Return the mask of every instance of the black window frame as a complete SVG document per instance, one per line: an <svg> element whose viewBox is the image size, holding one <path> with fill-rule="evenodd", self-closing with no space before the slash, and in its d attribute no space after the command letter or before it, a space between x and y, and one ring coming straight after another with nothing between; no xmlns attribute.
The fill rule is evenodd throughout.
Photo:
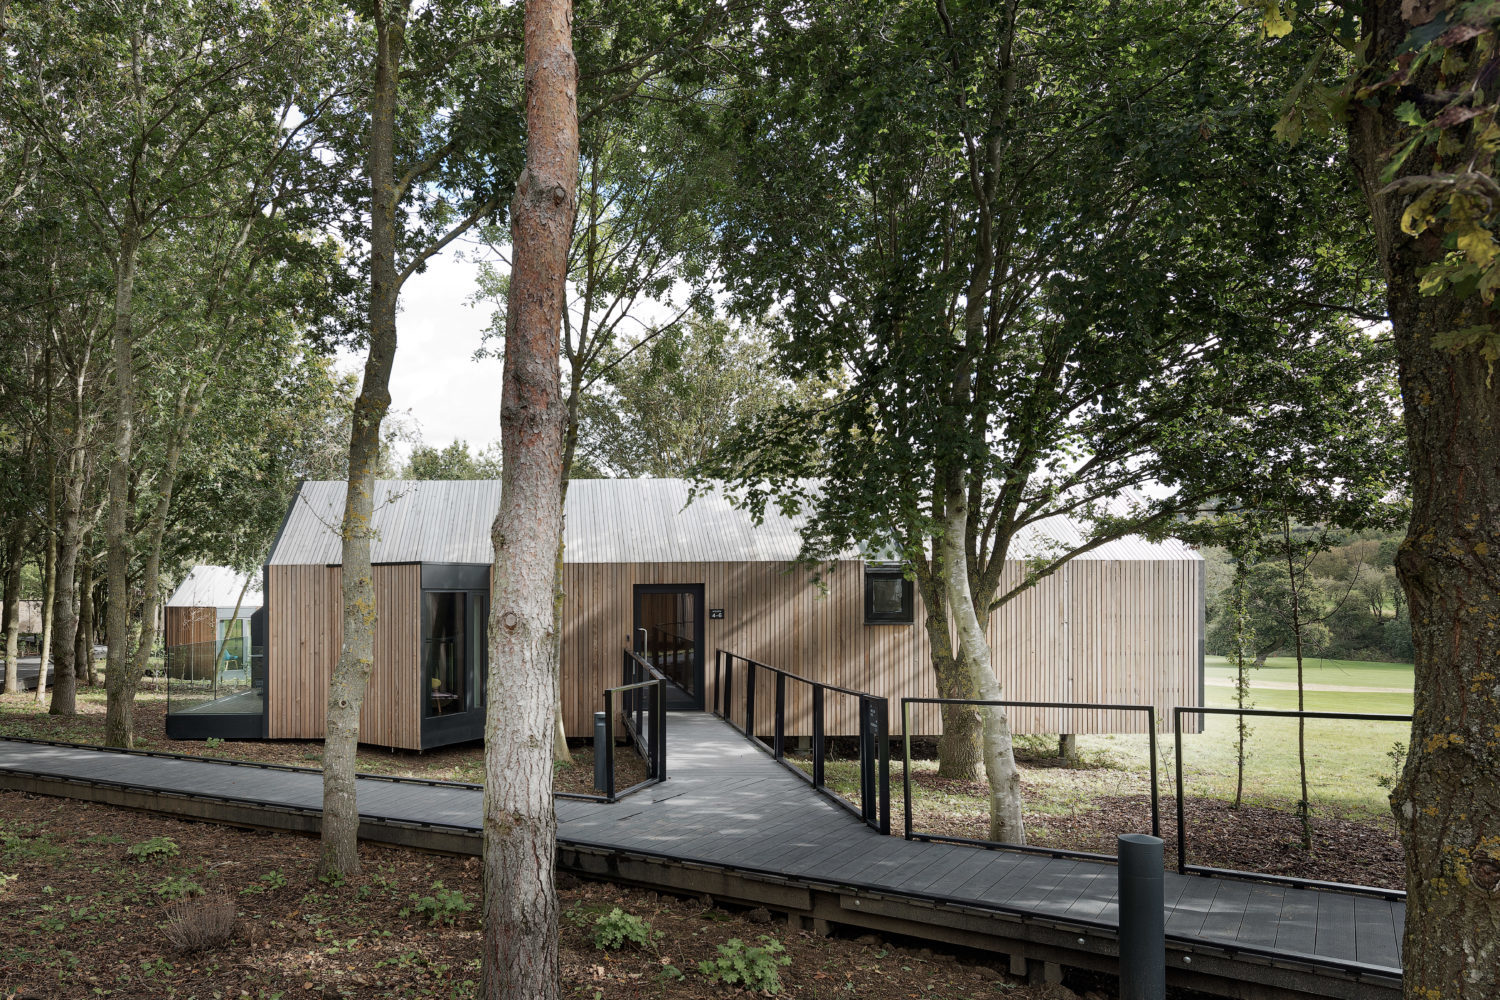
<svg viewBox="0 0 1500 1000"><path fill-rule="evenodd" d="M909 625L915 623L915 594L913 581L907 578L899 567L885 566L866 566L864 573L864 625ZM902 609L898 612L886 614L874 612L871 579L885 581L896 579L902 583Z"/></svg>

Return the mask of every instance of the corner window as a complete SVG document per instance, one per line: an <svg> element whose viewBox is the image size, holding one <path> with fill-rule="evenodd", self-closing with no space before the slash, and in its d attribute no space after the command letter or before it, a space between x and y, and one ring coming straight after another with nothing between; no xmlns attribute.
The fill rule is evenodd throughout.
<svg viewBox="0 0 1500 1000"><path fill-rule="evenodd" d="M866 567L864 580L865 592L865 624L910 624L914 622L914 584L905 578L898 567L884 566Z"/></svg>

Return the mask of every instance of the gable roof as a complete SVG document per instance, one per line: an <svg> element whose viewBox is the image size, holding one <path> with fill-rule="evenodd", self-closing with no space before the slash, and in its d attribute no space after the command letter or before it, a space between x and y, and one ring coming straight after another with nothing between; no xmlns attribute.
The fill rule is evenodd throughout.
<svg viewBox="0 0 1500 1000"><path fill-rule="evenodd" d="M229 567L213 565L198 565L192 569L166 602L167 607L209 607L233 609L238 602L243 613L262 607L262 579L259 573L243 574ZM248 576L250 587L244 588Z"/></svg>
<svg viewBox="0 0 1500 1000"><path fill-rule="evenodd" d="M679 479L580 479L569 482L566 507L564 561L570 563L787 562L797 558L805 517L789 517L773 507L758 526L749 513L734 506L722 488L710 487L689 502L692 483ZM439 481L381 480L376 483L372 563L425 563L490 564L494 558L490 530L500 503L500 481ZM269 565L337 565L342 561L339 532L346 490L344 481L308 481L300 487L281 534L267 559ZM1102 546L1078 558L1126 560L1200 559L1190 547L1174 540L1157 543L1131 536ZM1016 556L1040 554L1059 542L1070 547L1085 537L1077 525L1065 518L1048 518L1018 535ZM855 551L843 557L859 559Z"/></svg>

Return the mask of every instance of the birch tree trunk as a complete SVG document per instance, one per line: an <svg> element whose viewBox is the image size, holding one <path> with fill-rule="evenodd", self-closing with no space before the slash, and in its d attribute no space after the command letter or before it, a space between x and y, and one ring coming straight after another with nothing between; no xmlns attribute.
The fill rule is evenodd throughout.
<svg viewBox="0 0 1500 1000"><path fill-rule="evenodd" d="M130 597L129 586L129 560L130 467L134 440L134 423L136 403L132 335L132 304L139 238L134 229L128 226L122 238L116 274L115 306L111 337L115 432L109 470L107 515L105 523L106 565L108 599L106 621L106 711L104 737L105 745L129 748L133 738L133 688L128 643Z"/></svg>
<svg viewBox="0 0 1500 1000"><path fill-rule="evenodd" d="M493 530L495 552L485 746L483 996L488 1000L557 1000L560 993L554 872L556 833L552 778L558 682L554 654L556 563L561 538L564 413L559 370L559 334L566 301L565 279L573 226L578 167L577 68L571 45L571 0L527 0L524 29L527 154L512 204L513 267L509 294L501 414L503 464L501 505Z"/></svg>
<svg viewBox="0 0 1500 1000"><path fill-rule="evenodd" d="M12 525L7 541L7 567L4 590L5 640L5 663L4 694L19 694L20 690L18 665L20 624L20 597L22 565L24 559L25 537L25 526L19 521Z"/></svg>
<svg viewBox="0 0 1500 1000"><path fill-rule="evenodd" d="M972 690L983 700L1001 700L1003 695L996 676L984 627L975 611L967 555L967 498L964 489L949 489L946 500L943 532L940 542L943 573L949 608L956 624L961 660ZM1020 777L1015 761L1007 714L1003 708L994 707L981 709L983 763L989 787L990 839L1013 844L1025 844Z"/></svg>
<svg viewBox="0 0 1500 1000"><path fill-rule="evenodd" d="M362 702L373 667L375 629L378 618L371 560L372 520L382 421L390 405L389 382L397 344L396 315L399 285L396 263L397 205L395 169L395 122L409 2L376 5L377 44L368 165L371 181L369 344L361 390L354 407L349 450L348 484L342 527L342 569L343 633L341 652L330 683L327 703L323 774L320 874L355 874L359 869L355 766Z"/></svg>

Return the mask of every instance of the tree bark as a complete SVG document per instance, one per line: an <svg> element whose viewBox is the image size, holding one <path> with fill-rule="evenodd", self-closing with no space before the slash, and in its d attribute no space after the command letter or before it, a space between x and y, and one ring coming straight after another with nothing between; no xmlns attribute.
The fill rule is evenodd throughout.
<svg viewBox="0 0 1500 1000"><path fill-rule="evenodd" d="M938 696L942 698L977 699L979 695L961 657L954 654L941 557L935 551L932 571L917 567L916 578L924 606L924 628L929 641L931 663L934 669ZM979 710L971 706L945 705L940 710L942 729L938 743L938 776L962 781L977 782L983 778L982 716Z"/></svg>
<svg viewBox="0 0 1500 1000"><path fill-rule="evenodd" d="M1387 284L1387 304L1396 343L1409 454L1412 513L1408 533L1398 553L1397 568L1410 613L1415 654L1414 718L1409 755L1391 801L1405 849L1408 888L1403 987L1406 998L1489 999L1500 995L1500 687L1496 682L1496 652L1500 645L1500 501L1500 378L1477 350L1438 348L1433 338L1448 331L1475 326L1500 327L1500 318L1475 295L1461 298L1450 290L1423 296L1417 287L1424 270L1447 253L1438 232L1410 238L1399 227L1406 198L1380 194L1384 156L1410 134L1394 113L1408 91L1438 89L1435 64L1399 92L1386 87L1372 104L1351 101L1350 156L1370 207L1373 229ZM1409 32L1398 0L1372 0L1366 6L1367 60L1374 68L1389 65ZM1431 169L1421 153L1408 160L1406 171ZM1462 90L1466 80L1449 77L1442 86ZM1470 56L1468 74L1483 61Z"/></svg>
<svg viewBox="0 0 1500 1000"><path fill-rule="evenodd" d="M55 611L58 541L56 510L56 472L55 455L48 462L49 473L47 523L44 538L44 558L42 582L43 591L42 604L42 626L39 664L35 700L40 706L46 699L48 674L51 664L53 623ZM50 414L48 421L50 431Z"/></svg>
<svg viewBox="0 0 1500 1000"><path fill-rule="evenodd" d="M133 446L136 399L133 362L132 305L139 241L138 232L129 224L122 236L116 274L115 304L111 336L115 432L108 479L108 504L105 524L106 564L108 598L106 624L106 712L103 742L107 745L129 749L133 740L133 686L128 655L129 606L129 560L130 469Z"/></svg>
<svg viewBox="0 0 1500 1000"><path fill-rule="evenodd" d="M20 595L26 533L23 522L17 520L11 527L7 540L7 566L4 584L5 658L4 694L20 694L20 688L18 667L20 623Z"/></svg>
<svg viewBox="0 0 1500 1000"><path fill-rule="evenodd" d="M93 664L93 647L92 642L93 590L92 560L86 553L79 562L78 577L78 612L75 637L74 674L76 682L92 686L96 683Z"/></svg>
<svg viewBox="0 0 1500 1000"><path fill-rule="evenodd" d="M399 80L410 1L375 6L377 36L368 161L371 184L369 343L361 390L354 407L349 450L348 482L342 527L342 560L343 640L328 692L324 754L320 874L353 874L359 870L357 843L358 819L355 772L361 707L373 666L375 630L378 618L371 560L372 521L382 422L390 404L389 382L397 345L396 314L400 285L396 261L398 224L397 183L395 175L395 123L399 94Z"/></svg>
<svg viewBox="0 0 1500 1000"><path fill-rule="evenodd" d="M1303 631L1298 574L1294 564L1292 540L1289 515L1283 514L1283 538L1288 574L1289 591L1291 600L1291 618L1297 674L1297 712L1305 711ZM1298 728L1298 754L1300 785L1300 796L1296 810L1300 821L1302 846L1304 850L1310 850L1312 845L1311 809L1308 792L1307 763L1305 737L1305 719L1299 716L1297 720Z"/></svg>
<svg viewBox="0 0 1500 1000"><path fill-rule="evenodd" d="M512 204L513 268L509 293L501 414L503 466L501 507L493 530L495 552L485 750L483 996L488 1000L558 1000L560 989L557 934L558 909L553 870L557 840L552 781L557 676L553 656L555 566L561 535L564 416L559 367L559 334L566 298L567 260L572 236L578 172L577 67L571 45L571 0L527 0L524 25L527 135L526 159Z"/></svg>
<svg viewBox="0 0 1500 1000"><path fill-rule="evenodd" d="M949 607L956 623L961 656L972 688L982 700L997 701L1003 698L984 629L974 609L967 554L967 497L963 488L948 489L941 545L944 578ZM993 707L981 710L984 766L988 785L990 840L1016 844L1025 844L1020 777L1015 761L1007 714L1003 708Z"/></svg>
<svg viewBox="0 0 1500 1000"><path fill-rule="evenodd" d="M49 709L52 715L76 715L76 656L80 617L78 598L78 559L83 539L82 507L85 479L83 448L86 428L80 420L74 431L67 461L57 568L56 625L59 641L55 661L54 684Z"/></svg>

